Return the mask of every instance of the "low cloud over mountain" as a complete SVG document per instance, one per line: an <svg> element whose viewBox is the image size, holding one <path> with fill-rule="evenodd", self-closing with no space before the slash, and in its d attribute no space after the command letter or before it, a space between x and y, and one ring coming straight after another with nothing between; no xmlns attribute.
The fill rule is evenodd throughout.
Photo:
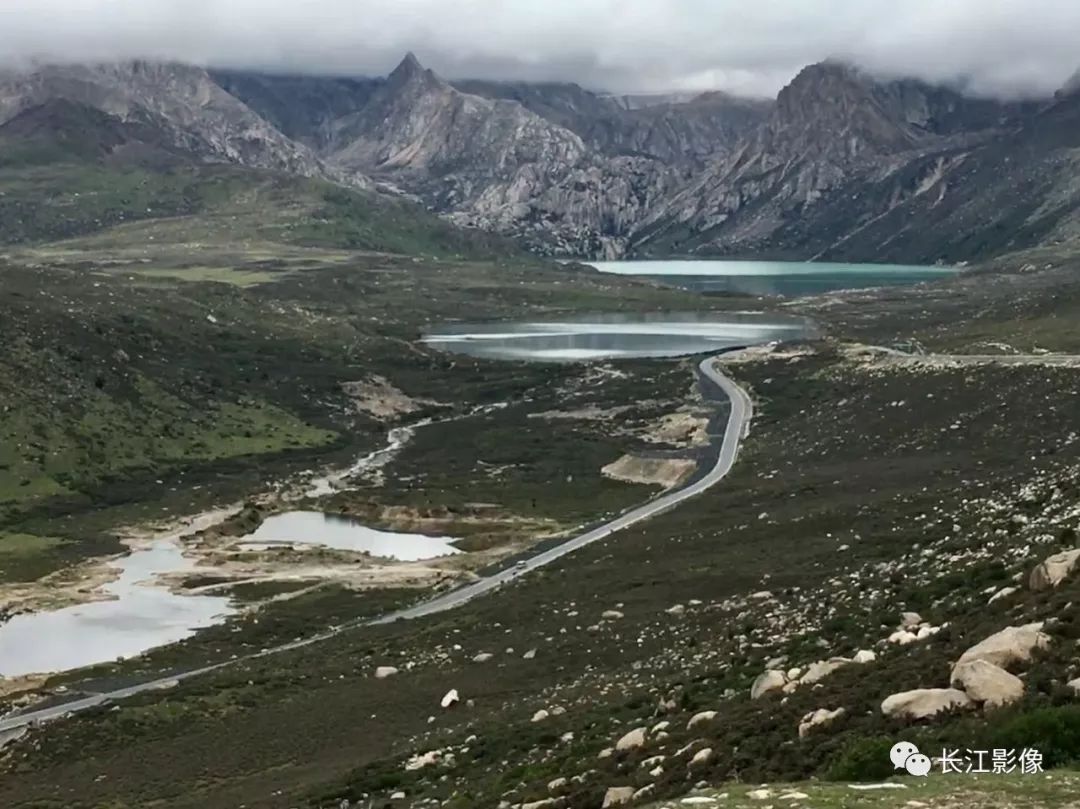
<svg viewBox="0 0 1080 809"><path fill-rule="evenodd" d="M521 0L222 0L7 0L0 9L0 60L9 63L67 60L172 59L206 65L297 72L385 75L408 49L416 51L426 63L447 77L574 81L591 87L623 91L719 88L741 94L773 95L805 64L831 57L852 61L873 71L957 84L970 92L1010 97L1050 94L1076 70L1075 38L1080 29L1080 5L1054 0L907 0L792 0L783 4L724 0L551 0L542 4Z"/></svg>

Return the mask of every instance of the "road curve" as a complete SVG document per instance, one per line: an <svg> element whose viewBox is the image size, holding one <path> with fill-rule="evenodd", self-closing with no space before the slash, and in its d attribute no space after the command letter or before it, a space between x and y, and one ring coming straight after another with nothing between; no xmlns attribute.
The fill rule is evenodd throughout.
<svg viewBox="0 0 1080 809"><path fill-rule="evenodd" d="M305 639L280 645L256 654L172 675L156 680L10 716L0 719L0 734L16 733L22 728L142 693L170 688L179 682L243 662L315 644L357 627L389 624L396 621L413 619L453 609L579 549L668 510L708 489L726 476L734 465L741 441L747 435L753 411L750 395L715 367L716 357L708 357L698 365L699 372L720 387L729 398L731 407L716 462L712 469L695 482L632 509L604 524L563 542L514 566L490 575L419 604L375 618L355 621Z"/></svg>

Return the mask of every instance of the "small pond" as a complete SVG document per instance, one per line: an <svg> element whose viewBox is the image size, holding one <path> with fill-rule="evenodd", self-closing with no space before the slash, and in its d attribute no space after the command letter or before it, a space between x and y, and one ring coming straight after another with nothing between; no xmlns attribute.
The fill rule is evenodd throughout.
<svg viewBox="0 0 1080 809"><path fill-rule="evenodd" d="M271 516L261 524L256 531L243 538L242 547L254 550L263 550L275 547L316 546L358 552L404 561L415 561L456 554L462 552L453 546L454 538L377 530L369 527L349 517L313 511L294 511Z"/></svg>

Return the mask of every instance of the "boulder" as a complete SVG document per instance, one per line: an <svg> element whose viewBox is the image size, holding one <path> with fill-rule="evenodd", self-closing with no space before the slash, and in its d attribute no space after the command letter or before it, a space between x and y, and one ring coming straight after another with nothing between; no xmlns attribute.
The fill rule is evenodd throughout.
<svg viewBox="0 0 1080 809"><path fill-rule="evenodd" d="M1043 622L1037 622L1016 627L1007 627L966 650L959 659L958 664L974 660L984 660L1001 668L1007 668L1012 664L1029 662L1035 649L1046 649L1050 642L1050 637L1041 631Z"/></svg>
<svg viewBox="0 0 1080 809"><path fill-rule="evenodd" d="M980 658L959 663L954 667L950 676L950 686L963 690L974 701L995 707L1010 704L1022 698L1025 686L1021 680L998 666Z"/></svg>
<svg viewBox="0 0 1080 809"><path fill-rule="evenodd" d="M385 679L399 673L399 669L392 666L380 666L375 669L374 676L377 679Z"/></svg>
<svg viewBox="0 0 1080 809"><path fill-rule="evenodd" d="M616 752L623 752L641 748L645 745L647 730L643 727L639 727L627 733L619 739L615 746Z"/></svg>
<svg viewBox="0 0 1080 809"><path fill-rule="evenodd" d="M440 704L443 709L447 709L457 704L460 700L459 694L457 689L452 689L446 693L440 702Z"/></svg>
<svg viewBox="0 0 1080 809"><path fill-rule="evenodd" d="M971 708L975 703L962 691L955 689L931 688L933 689L918 689L892 694L881 703L882 713L890 717L913 719L921 719L930 717L946 710Z"/></svg>
<svg viewBox="0 0 1080 809"><path fill-rule="evenodd" d="M813 728L826 725L838 718L846 713L845 708L841 707L834 710L830 710L822 708L806 714L799 723L798 728L798 734L800 738L805 738Z"/></svg>
<svg viewBox="0 0 1080 809"><path fill-rule="evenodd" d="M635 791L633 787L626 786L622 787L610 787L606 790L602 806L605 809L609 807L624 805L631 802Z"/></svg>
<svg viewBox="0 0 1080 809"><path fill-rule="evenodd" d="M828 660L812 663L802 675L799 681L802 684L812 684L819 681L836 670L852 662L850 659L841 657L833 657Z"/></svg>
<svg viewBox="0 0 1080 809"><path fill-rule="evenodd" d="M565 788L568 784L568 779L565 777L558 777L548 783L547 787L550 792L557 792Z"/></svg>
<svg viewBox="0 0 1080 809"><path fill-rule="evenodd" d="M988 603L993 603L1001 599L1007 598L1018 591L1018 588L1013 586L1006 586L998 590L989 598Z"/></svg>
<svg viewBox="0 0 1080 809"><path fill-rule="evenodd" d="M860 664L864 664L872 662L876 660L876 655L873 651L865 650L859 650L852 659L854 663Z"/></svg>
<svg viewBox="0 0 1080 809"><path fill-rule="evenodd" d="M494 654L487 652L479 653L473 657L473 662L480 663L487 662L494 658Z"/></svg>
<svg viewBox="0 0 1080 809"><path fill-rule="evenodd" d="M605 620L617 620L621 619L625 616L621 611L612 609L602 612L601 618Z"/></svg>
<svg viewBox="0 0 1080 809"><path fill-rule="evenodd" d="M1032 570L1029 579L1029 588L1035 591L1049 589L1057 586L1071 574L1080 562L1080 549L1074 549L1049 556Z"/></svg>
<svg viewBox="0 0 1080 809"><path fill-rule="evenodd" d="M701 766L706 764L713 758L713 749L708 747L700 750L693 756L689 764L690 767Z"/></svg>
<svg viewBox="0 0 1080 809"><path fill-rule="evenodd" d="M904 629L899 629L892 633L887 639L888 642L899 645L906 645L916 641L918 639L916 634Z"/></svg>
<svg viewBox="0 0 1080 809"><path fill-rule="evenodd" d="M757 677L751 686L750 695L752 699L757 699L770 692L782 689L785 684L786 680L783 672L775 670L767 670Z"/></svg>
<svg viewBox="0 0 1080 809"><path fill-rule="evenodd" d="M689 730L712 721L717 715L717 711L704 711L696 714L688 721L687 728Z"/></svg>
<svg viewBox="0 0 1080 809"><path fill-rule="evenodd" d="M534 723L541 722L549 718L550 714L546 709L539 709L532 715L531 722Z"/></svg>
<svg viewBox="0 0 1080 809"><path fill-rule="evenodd" d="M521 809L557 809L564 804L564 798L549 798L521 804Z"/></svg>
<svg viewBox="0 0 1080 809"><path fill-rule="evenodd" d="M900 628L910 630L915 628L924 621L922 618L917 612L903 612L901 615L901 619Z"/></svg>
<svg viewBox="0 0 1080 809"><path fill-rule="evenodd" d="M1067 687L1072 691L1074 695L1080 696L1080 677L1072 680L1067 683Z"/></svg>

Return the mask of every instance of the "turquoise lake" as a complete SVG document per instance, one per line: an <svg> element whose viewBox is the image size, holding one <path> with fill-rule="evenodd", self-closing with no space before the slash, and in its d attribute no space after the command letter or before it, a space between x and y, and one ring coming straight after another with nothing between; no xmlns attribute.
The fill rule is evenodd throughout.
<svg viewBox="0 0 1080 809"><path fill-rule="evenodd" d="M808 262L717 260L652 260L644 261L583 262L603 272L639 277L704 293L727 293L760 296L800 297L844 289L908 285L947 278L959 272L955 268L934 266Z"/></svg>

